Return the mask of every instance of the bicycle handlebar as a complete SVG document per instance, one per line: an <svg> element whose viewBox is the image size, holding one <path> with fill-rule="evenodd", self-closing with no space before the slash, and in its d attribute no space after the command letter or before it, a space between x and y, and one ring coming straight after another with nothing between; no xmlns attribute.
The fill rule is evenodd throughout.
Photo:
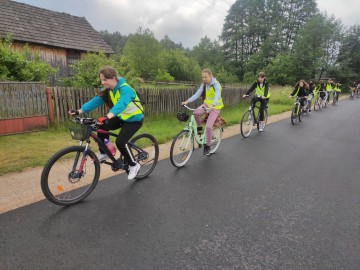
<svg viewBox="0 0 360 270"><path fill-rule="evenodd" d="M77 116L71 121L73 121L80 124L87 125L96 125L96 120L92 118L84 118Z"/></svg>
<svg viewBox="0 0 360 270"><path fill-rule="evenodd" d="M182 106L191 111L194 111L197 110L189 107L185 104L183 105ZM202 108L205 110L203 111L208 111L211 109L209 108L208 108L204 106Z"/></svg>

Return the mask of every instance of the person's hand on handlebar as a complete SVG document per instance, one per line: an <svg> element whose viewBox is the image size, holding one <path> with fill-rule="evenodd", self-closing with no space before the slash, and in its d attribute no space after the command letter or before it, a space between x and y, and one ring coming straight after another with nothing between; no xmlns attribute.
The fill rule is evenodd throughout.
<svg viewBox="0 0 360 270"><path fill-rule="evenodd" d="M68 115L69 114L73 116L78 116L83 112L80 110L71 109L68 111Z"/></svg>
<svg viewBox="0 0 360 270"><path fill-rule="evenodd" d="M181 102L181 105L187 105L188 103L188 101L183 101L185 102Z"/></svg>

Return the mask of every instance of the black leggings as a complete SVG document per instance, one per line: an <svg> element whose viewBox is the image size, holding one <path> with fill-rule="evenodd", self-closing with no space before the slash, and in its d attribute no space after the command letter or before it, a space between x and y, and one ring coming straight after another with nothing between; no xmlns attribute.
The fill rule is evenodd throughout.
<svg viewBox="0 0 360 270"><path fill-rule="evenodd" d="M264 120L265 116L264 118L264 112L267 107L267 103L269 99L268 98L266 99L262 99L261 97L258 97L254 98L255 103L256 102L260 102L259 115L260 121L264 121L265 119Z"/></svg>
<svg viewBox="0 0 360 270"><path fill-rule="evenodd" d="M126 122L122 120L118 117L110 118L108 124L102 124L101 129L109 131L110 130L115 130L121 127L119 134L116 139L116 145L123 156L125 160L130 166L134 166L136 164L132 155L128 148L127 144L130 139L141 127L143 123L143 119L137 122ZM109 139L109 135L100 133L98 133L98 137L103 141L106 139Z"/></svg>

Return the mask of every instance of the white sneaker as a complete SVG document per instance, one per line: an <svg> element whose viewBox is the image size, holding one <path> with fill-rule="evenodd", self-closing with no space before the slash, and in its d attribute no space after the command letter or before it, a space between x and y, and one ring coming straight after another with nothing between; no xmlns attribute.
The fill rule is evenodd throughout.
<svg viewBox="0 0 360 270"><path fill-rule="evenodd" d="M265 124L261 123L259 125L259 131L262 132L264 131Z"/></svg>
<svg viewBox="0 0 360 270"><path fill-rule="evenodd" d="M137 164L133 166L129 166L129 169L128 180L131 180L135 178L138 173L138 172L140 169L141 165L139 163L135 163Z"/></svg>
<svg viewBox="0 0 360 270"><path fill-rule="evenodd" d="M99 161L100 162L105 161L111 158L107 155L108 154L98 152L97 157Z"/></svg>

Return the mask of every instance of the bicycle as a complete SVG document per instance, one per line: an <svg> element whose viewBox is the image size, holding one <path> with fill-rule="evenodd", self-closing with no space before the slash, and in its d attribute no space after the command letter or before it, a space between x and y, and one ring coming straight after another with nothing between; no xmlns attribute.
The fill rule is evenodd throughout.
<svg viewBox="0 0 360 270"><path fill-rule="evenodd" d="M317 91L314 96L315 96L314 105L313 107L314 111L319 110L323 109L322 108L322 98L320 96L319 92L320 92L322 91Z"/></svg>
<svg viewBox="0 0 360 270"><path fill-rule="evenodd" d="M69 128L72 139L80 141L80 145L67 147L59 151L52 156L44 166L41 176L41 184L42 192L49 201L55 204L63 206L71 206L85 199L95 188L98 182L100 175L100 164L103 163L110 166L113 171L124 170L128 175L129 171L129 166L124 160L122 155L117 159L112 155L103 141L97 137L96 132L109 135L116 138L119 135L101 129L93 118L84 118L76 117L72 120L77 124ZM135 160L141 167L135 179L141 179L148 176L153 170L157 163L159 155L159 148L158 143L152 135L143 133L133 137L128 144L128 146ZM90 148L91 139L97 143L100 149L109 156L111 161L99 161L96 154Z"/></svg>
<svg viewBox="0 0 360 270"><path fill-rule="evenodd" d="M352 100L354 99L354 92L352 91L350 91L350 94L349 99Z"/></svg>
<svg viewBox="0 0 360 270"><path fill-rule="evenodd" d="M257 100L259 96L256 96L251 99L251 103L248 109L244 114L242 117L240 125L240 130L243 137L245 138L249 137L251 133L254 126L256 125L259 132L260 114L260 107L255 104L259 101ZM264 111L264 120L265 124L264 129L265 127L267 122L268 116L268 114L267 105ZM255 114L255 108L257 108L257 114Z"/></svg>
<svg viewBox="0 0 360 270"><path fill-rule="evenodd" d="M170 158L171 162L174 166L179 168L184 166L189 160L195 148L194 145L194 140L201 146L206 144L206 132L202 132L202 134L198 134L196 121L195 120L194 113L195 109L193 109L185 105L181 105L186 109L192 111L192 114L189 121L189 115L183 112L179 112L177 116L179 120L183 122L187 122L186 126L176 135L172 142L170 150ZM223 128L221 123L217 124L216 121L213 127L213 132L212 141L210 147L210 154L215 153L219 147L221 143L222 139ZM206 110L206 108L203 109Z"/></svg>
<svg viewBox="0 0 360 270"><path fill-rule="evenodd" d="M306 106L302 106L301 103L301 99L304 97L296 97L295 103L291 113L291 122L293 125L297 124L297 123L302 121L302 117L307 111ZM306 103L306 100L305 101Z"/></svg>
<svg viewBox="0 0 360 270"><path fill-rule="evenodd" d="M338 101L338 98L339 94L336 90L335 92L334 90L333 97L332 105L335 106Z"/></svg>

